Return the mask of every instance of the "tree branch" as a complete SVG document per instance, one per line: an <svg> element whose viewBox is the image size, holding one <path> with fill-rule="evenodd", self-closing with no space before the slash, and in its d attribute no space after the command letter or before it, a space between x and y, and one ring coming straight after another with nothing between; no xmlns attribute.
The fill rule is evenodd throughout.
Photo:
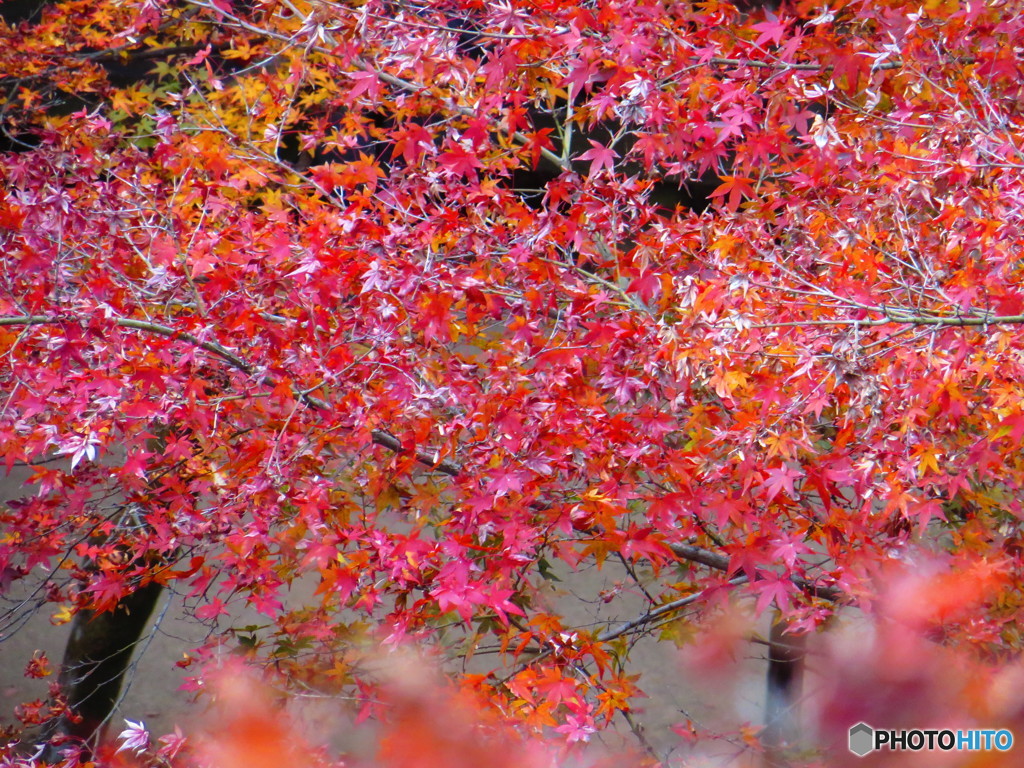
<svg viewBox="0 0 1024 768"><path fill-rule="evenodd" d="M124 318L114 318L113 323L119 327L142 331L189 343L219 357L241 372L252 375L255 371L253 366L220 344L203 340L194 334L149 321L142 321ZM447 460L442 460L438 452L416 451L414 455L420 464L452 477L457 477L461 472L461 467ZM44 315L26 315L22 316L0 317L0 327L8 326L59 325L74 321L70 319ZM408 450L399 438L384 430L372 430L371 437L373 443L402 454ZM331 405L324 400L292 388L297 398L314 409L325 411L331 410ZM270 377L262 377L259 382L268 386L275 386L276 382Z"/></svg>
<svg viewBox="0 0 1024 768"><path fill-rule="evenodd" d="M751 328L766 329L784 327L837 326L875 327L892 324L898 324L916 326L969 327L980 327L1024 324L1024 315L987 315L967 317L961 316L943 316L915 314L906 309L883 307L870 310L886 315L881 318L860 320L850 319L796 321L750 325Z"/></svg>
<svg viewBox="0 0 1024 768"><path fill-rule="evenodd" d="M694 545L684 544L667 544L670 550L681 559L705 565L714 569L726 572L730 570L730 557ZM817 585L810 581L801 577L792 576L791 581L802 590L811 595L834 603L844 598L844 593L836 588Z"/></svg>

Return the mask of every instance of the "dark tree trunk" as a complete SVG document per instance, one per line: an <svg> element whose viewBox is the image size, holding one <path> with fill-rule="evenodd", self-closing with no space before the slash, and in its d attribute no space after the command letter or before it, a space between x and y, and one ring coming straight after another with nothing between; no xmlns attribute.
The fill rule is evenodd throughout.
<svg viewBox="0 0 1024 768"><path fill-rule="evenodd" d="M772 625L769 642L768 655L766 714L766 725L762 739L765 750L765 768L785 768L789 763L788 755L799 739L798 707L802 693L807 641L807 633L788 633L789 625L783 621L778 621Z"/></svg>
<svg viewBox="0 0 1024 768"><path fill-rule="evenodd" d="M46 742L61 736L74 737L93 749L102 738L105 726L116 705L133 652L153 612L162 590L160 584L152 583L124 598L115 609L107 612L81 611L75 616L63 659L59 680L61 690L76 717L64 716L53 722L44 735Z"/></svg>

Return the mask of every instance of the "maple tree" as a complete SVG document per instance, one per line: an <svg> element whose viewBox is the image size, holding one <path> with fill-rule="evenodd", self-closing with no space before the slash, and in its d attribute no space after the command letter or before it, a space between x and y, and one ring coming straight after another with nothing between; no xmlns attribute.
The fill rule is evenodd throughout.
<svg viewBox="0 0 1024 768"><path fill-rule="evenodd" d="M358 699L375 716L376 677L357 662L354 647L418 643L478 671L451 673L479 702L529 732L574 744L630 716L645 683L630 673L630 641L651 632L682 644L733 606L778 616L778 641L795 643L855 607L973 665L974 693L942 688L969 716L1024 724L1020 702L988 696L1020 649L1023 382L1024 97L1019 6L1006 2L795 2L770 10L719 2L397 1L66 0L4 23L0 65L4 86L0 282L0 449L7 467L30 466L32 494L0 511L0 586L47 573L42 594L60 622L116 615L134 595L170 586L194 599L196 620L212 624L244 604L268 619L243 645L250 666L270 669L282 685ZM614 621L581 627L543 597L546 584L586 565L616 563L626 576L603 595ZM58 684L53 702L20 710L26 726L66 715ZM224 631L192 655L200 689L203 661L239 641ZM780 736L741 732L750 760ZM879 711L863 681L846 681L861 711ZM318 585L310 604L296 605L287 592L303 579ZM679 738L713 740L696 722L681 722ZM933 695L924 670L903 697ZM650 761L667 758L635 728Z"/></svg>

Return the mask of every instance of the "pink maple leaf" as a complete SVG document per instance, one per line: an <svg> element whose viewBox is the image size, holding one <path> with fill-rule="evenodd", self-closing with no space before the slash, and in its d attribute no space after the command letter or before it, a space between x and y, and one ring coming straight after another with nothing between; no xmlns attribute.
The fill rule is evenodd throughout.
<svg viewBox="0 0 1024 768"><path fill-rule="evenodd" d="M602 168L606 168L611 174L614 170L614 160L620 156L614 150L592 139L588 139L593 148L581 154L578 159L585 160L591 160L591 165L589 175L591 177L599 173Z"/></svg>
<svg viewBox="0 0 1024 768"><path fill-rule="evenodd" d="M117 750L118 753L124 750L131 750L138 754L140 754L148 749L150 740L150 736L148 731L142 721L133 721L126 719L125 722L127 726L116 738L121 742L121 746Z"/></svg>

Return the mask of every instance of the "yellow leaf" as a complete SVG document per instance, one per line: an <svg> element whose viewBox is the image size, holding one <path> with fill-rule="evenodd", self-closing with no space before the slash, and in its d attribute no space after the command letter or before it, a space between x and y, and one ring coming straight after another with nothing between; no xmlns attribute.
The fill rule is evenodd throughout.
<svg viewBox="0 0 1024 768"><path fill-rule="evenodd" d="M71 606L67 604L60 606L59 610L50 617L50 620L53 625L58 626L68 623L74 617L74 612Z"/></svg>
<svg viewBox="0 0 1024 768"><path fill-rule="evenodd" d="M936 474L940 473L936 455L932 450L927 449L922 451L919 458L918 469L919 474L923 477L927 474L929 469Z"/></svg>

